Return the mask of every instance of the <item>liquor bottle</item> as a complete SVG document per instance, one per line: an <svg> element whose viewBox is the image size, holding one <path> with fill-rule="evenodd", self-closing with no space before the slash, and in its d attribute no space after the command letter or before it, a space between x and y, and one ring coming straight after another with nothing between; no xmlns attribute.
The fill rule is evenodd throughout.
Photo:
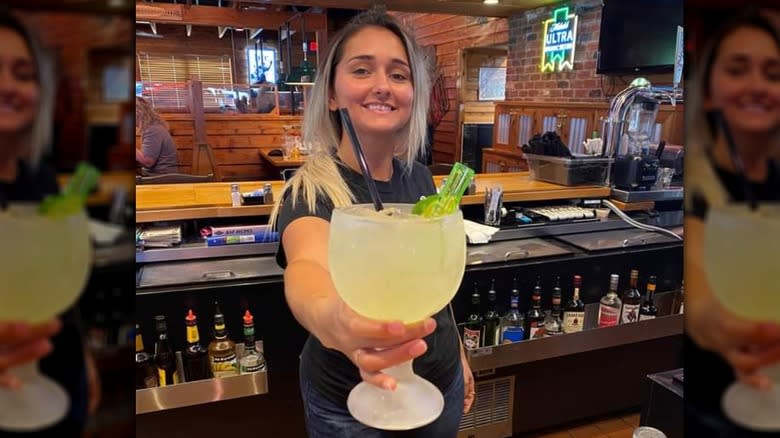
<svg viewBox="0 0 780 438"><path fill-rule="evenodd" d="M496 303L497 295L495 289L495 281L492 280L490 289L487 296L487 310L484 314L483 319L483 323L484 341L483 346L490 346L497 345L499 340L500 316L496 308Z"/></svg>
<svg viewBox="0 0 780 438"><path fill-rule="evenodd" d="M562 328L564 333L575 333L583 330L584 324L585 306L579 295L582 280L580 275L575 275L573 281L573 294L571 299L567 304L563 314L563 326Z"/></svg>
<svg viewBox="0 0 780 438"><path fill-rule="evenodd" d="M541 310L541 281L539 277L537 277L537 282L534 288L531 301L531 307L528 311L525 318L527 338L530 340L539 338L544 336L544 314Z"/></svg>
<svg viewBox="0 0 780 438"><path fill-rule="evenodd" d="M159 386L167 386L179 383L175 357L170 345L167 332L167 324L164 315L157 315L155 318L155 324L157 335L157 339L155 345L155 365L157 369Z"/></svg>
<svg viewBox="0 0 780 438"><path fill-rule="evenodd" d="M480 297L476 281L474 284L474 292L471 298L471 309L470 313L467 317L464 327L463 340L465 348L473 349L480 348L483 344L484 339L482 329L482 317L480 311Z"/></svg>
<svg viewBox="0 0 780 438"><path fill-rule="evenodd" d="M244 349L239 360L240 372L242 374L251 373L265 370L266 366L264 355L256 350L253 316L247 308L243 317Z"/></svg>
<svg viewBox="0 0 780 438"><path fill-rule="evenodd" d="M562 333L561 308L561 298L560 277L556 277L556 286L553 289L551 302L552 306L550 313L545 318L544 324L545 332L545 336L554 336Z"/></svg>
<svg viewBox="0 0 780 438"><path fill-rule="evenodd" d="M639 274L638 270L635 269L630 271L630 286L624 293L622 301L623 301L621 313L620 323L630 323L638 321L638 314L641 303L641 294L638 289L638 280Z"/></svg>
<svg viewBox="0 0 780 438"><path fill-rule="evenodd" d="M639 315L639 321L656 318L658 310L654 303L654 295L656 287L656 276L649 276L647 287L647 293L644 302L640 308Z"/></svg>
<svg viewBox="0 0 780 438"><path fill-rule="evenodd" d="M517 280L513 277L513 287L511 291L510 302L510 308L501 320L500 337L500 343L505 344L519 342L523 340L525 335L524 324L524 317L519 311L519 291L517 287Z"/></svg>
<svg viewBox="0 0 780 438"><path fill-rule="evenodd" d="M235 344L228 336L225 326L224 316L220 310L218 302L215 302L216 311L214 317L215 339L208 345L208 351L212 372L215 377L224 377L237 375L239 371L237 357L235 351Z"/></svg>
<svg viewBox="0 0 780 438"><path fill-rule="evenodd" d="M141 332L138 323L135 327L136 332L135 339L136 349L135 360L136 378L135 389L144 389L158 386L158 380L157 373L153 364L151 356L145 351Z"/></svg>
<svg viewBox="0 0 780 438"><path fill-rule="evenodd" d="M615 274L612 274L610 280L610 284L608 292L600 300L598 319L598 327L608 327L618 325L622 303L617 293L619 279L619 275Z"/></svg>
<svg viewBox="0 0 780 438"><path fill-rule="evenodd" d="M207 349L200 344L199 333L196 316L190 308L185 318L187 344L183 354L184 370L186 382L211 378L212 374Z"/></svg>

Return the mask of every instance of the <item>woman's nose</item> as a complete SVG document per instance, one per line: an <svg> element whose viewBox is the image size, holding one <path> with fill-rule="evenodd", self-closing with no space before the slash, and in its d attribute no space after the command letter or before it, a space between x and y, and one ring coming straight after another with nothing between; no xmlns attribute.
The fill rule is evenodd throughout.
<svg viewBox="0 0 780 438"><path fill-rule="evenodd" d="M387 95L390 91L389 82L386 74L382 74L375 75L375 80L373 88L373 93L379 96Z"/></svg>

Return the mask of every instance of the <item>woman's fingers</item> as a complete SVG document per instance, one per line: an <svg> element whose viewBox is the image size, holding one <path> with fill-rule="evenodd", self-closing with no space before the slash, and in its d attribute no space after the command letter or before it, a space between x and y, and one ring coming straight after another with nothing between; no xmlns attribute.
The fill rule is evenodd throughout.
<svg viewBox="0 0 780 438"><path fill-rule="evenodd" d="M17 389L21 388L21 381L16 377L11 374L12 373L0 371L0 388Z"/></svg>
<svg viewBox="0 0 780 438"><path fill-rule="evenodd" d="M368 372L377 372L382 370L413 359L422 355L427 351L427 344L422 339L416 339L394 347L380 350L372 349L358 349L354 356L353 362L361 369Z"/></svg>
<svg viewBox="0 0 780 438"><path fill-rule="evenodd" d="M348 333L351 338L360 343L359 346L364 347L368 346L379 348L394 346L410 340L423 338L433 333L436 327L436 321L432 318L427 318L422 321L406 325L399 321L381 321L365 318L353 312L348 318L346 322L346 328Z"/></svg>
<svg viewBox="0 0 780 438"><path fill-rule="evenodd" d="M33 361L46 355L51 351L52 347L51 342L47 339L42 339L26 344L17 346L0 351L0 373L10 368Z"/></svg>
<svg viewBox="0 0 780 438"><path fill-rule="evenodd" d="M757 373L749 373L737 372L737 376L740 381L757 389L762 390L767 390L771 387L772 383L771 379L763 374Z"/></svg>
<svg viewBox="0 0 780 438"><path fill-rule="evenodd" d="M767 347L758 346L735 349L726 352L725 356L727 360L737 372L742 373L749 374L753 373L761 368L774 363L780 362L780 342Z"/></svg>
<svg viewBox="0 0 780 438"><path fill-rule="evenodd" d="M33 325L23 322L6 322L0 323L0 347L6 347L29 343L32 340L48 338L57 333L61 328L61 322L57 319L53 319L37 325Z"/></svg>

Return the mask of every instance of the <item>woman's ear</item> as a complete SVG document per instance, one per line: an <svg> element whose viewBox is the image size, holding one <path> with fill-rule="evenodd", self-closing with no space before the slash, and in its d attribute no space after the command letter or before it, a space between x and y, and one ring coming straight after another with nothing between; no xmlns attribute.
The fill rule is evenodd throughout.
<svg viewBox="0 0 780 438"><path fill-rule="evenodd" d="M330 111L336 111L338 110L338 106L336 101L334 97L331 95L328 100L328 106Z"/></svg>

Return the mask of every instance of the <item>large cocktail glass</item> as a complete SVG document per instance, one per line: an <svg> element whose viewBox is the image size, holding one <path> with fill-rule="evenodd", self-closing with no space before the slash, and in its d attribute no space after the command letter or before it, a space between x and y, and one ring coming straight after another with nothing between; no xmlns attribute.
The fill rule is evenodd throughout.
<svg viewBox="0 0 780 438"><path fill-rule="evenodd" d="M427 218L410 214L412 204L388 204L385 209L397 209L401 213L390 216L375 212L372 205L351 206L334 210L330 224L329 263L332 278L339 295L356 312L368 318L379 320L399 320L405 323L418 322L444 308L457 292L464 271L466 258L466 242L461 211L443 217ZM389 430L407 430L423 426L433 421L441 414L444 403L442 394L433 384L413 373L412 360L383 371L397 379L398 384L393 392L362 382L350 392L347 403L350 413L361 422L375 428Z"/></svg>
<svg viewBox="0 0 780 438"><path fill-rule="evenodd" d="M706 276L711 289L725 307L740 317L755 320L780 322L780 291L777 286L778 260L776 255L780 242L780 205L761 205L755 212L743 205L730 205L723 207L712 208L708 214L705 230L705 252L704 257ZM764 431L780 431L780 362L761 370L774 382L772 390L761 391L739 382L732 384L725 392L722 401L723 412L735 422L749 429Z"/></svg>
<svg viewBox="0 0 780 438"><path fill-rule="evenodd" d="M25 321L32 324L43 322L54 317L75 303L86 283L91 265L91 245L89 237L87 216L83 213L56 217L38 215L34 205L12 205L5 211L0 211L0 238L5 256L0 264L0 321ZM9 371L22 380L21 390L0 389L0 431L33 431L47 427L61 420L69 408L70 400L59 384L39 373L37 361L13 369Z"/></svg>

